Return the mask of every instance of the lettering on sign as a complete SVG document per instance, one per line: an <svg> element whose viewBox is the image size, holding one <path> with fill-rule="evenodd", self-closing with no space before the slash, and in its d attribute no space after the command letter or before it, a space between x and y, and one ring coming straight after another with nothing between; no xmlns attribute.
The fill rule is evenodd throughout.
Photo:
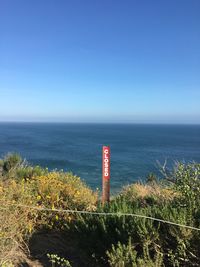
<svg viewBox="0 0 200 267"><path fill-rule="evenodd" d="M104 146L103 149L103 178L107 180L110 179L110 148L106 146Z"/></svg>

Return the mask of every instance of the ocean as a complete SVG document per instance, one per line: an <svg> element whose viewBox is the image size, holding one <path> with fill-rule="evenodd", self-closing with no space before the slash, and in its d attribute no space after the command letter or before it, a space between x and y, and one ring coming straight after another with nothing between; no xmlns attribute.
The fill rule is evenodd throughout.
<svg viewBox="0 0 200 267"><path fill-rule="evenodd" d="M76 175L81 177L86 183L94 189L101 188L101 177L102 165L101 161L102 153L102 145L109 145L111 148L111 188L112 192L117 191L123 186L138 180L145 181L146 177L151 171L161 177L158 165L158 160L162 165L166 159L169 167L176 161L192 162L190 161L200 162L200 125L173 125L117 124L103 124L47 123L0 123L0 156L2 157L9 152L16 152L33 164L39 165L51 169L61 169L72 172Z"/></svg>

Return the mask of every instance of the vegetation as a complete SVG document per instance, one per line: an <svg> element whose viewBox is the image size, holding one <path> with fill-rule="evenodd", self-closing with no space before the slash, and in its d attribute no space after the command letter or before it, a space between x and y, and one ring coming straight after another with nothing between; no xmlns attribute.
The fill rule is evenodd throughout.
<svg viewBox="0 0 200 267"><path fill-rule="evenodd" d="M136 183L123 188L120 194L113 197L110 203L102 206L97 193L93 191L79 178L70 173L66 173L62 171L49 171L38 166L31 166L19 156L15 154L11 154L0 160L0 266L6 267L21 266L26 263L27 266L81 266L140 267L144 266L152 267L170 266L174 267L185 266L200 266L200 253L199 249L200 237L200 231L189 228L182 227L140 217L122 216L120 213L137 214L200 228L200 164L194 163L187 164L177 163L172 171L167 173L165 179L159 179L153 174L148 175L146 184ZM94 211L108 213L112 213L116 215L101 215L58 212L57 210L77 210Z"/></svg>

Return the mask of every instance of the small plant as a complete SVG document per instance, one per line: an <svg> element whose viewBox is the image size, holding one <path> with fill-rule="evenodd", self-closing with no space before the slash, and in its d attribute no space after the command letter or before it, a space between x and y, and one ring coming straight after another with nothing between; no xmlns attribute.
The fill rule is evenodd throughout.
<svg viewBox="0 0 200 267"><path fill-rule="evenodd" d="M118 244L116 246L112 245L112 249L111 250L106 252L106 253L108 257L108 263L109 263L111 267L137 267L136 261L137 253L134 248L131 242L131 239L129 239L128 245L122 244L119 241Z"/></svg>
<svg viewBox="0 0 200 267"><path fill-rule="evenodd" d="M23 167L24 163L24 162L20 156L21 155L15 154L8 154L2 159L0 159L0 175L3 179L14 178L15 174L16 174L16 170Z"/></svg>
<svg viewBox="0 0 200 267"><path fill-rule="evenodd" d="M3 170L4 172L8 172L12 169L16 167L22 163L22 158L17 154L8 154L5 158L3 164Z"/></svg>
<svg viewBox="0 0 200 267"><path fill-rule="evenodd" d="M51 267L72 267L72 266L69 261L64 258L59 257L57 254L47 254L47 256L51 264Z"/></svg>
<svg viewBox="0 0 200 267"><path fill-rule="evenodd" d="M155 184L159 181L158 180L157 176L153 173L149 173L147 176L146 181L147 183L151 184Z"/></svg>
<svg viewBox="0 0 200 267"><path fill-rule="evenodd" d="M106 252L106 253L108 257L108 262L110 266L111 267L159 267L163 266L163 254L159 252L156 252L153 259L151 259L151 258L148 245L144 245L143 248L143 258L139 257L137 252L131 241L130 237L127 245L118 242L116 246L112 245L112 249L111 250Z"/></svg>

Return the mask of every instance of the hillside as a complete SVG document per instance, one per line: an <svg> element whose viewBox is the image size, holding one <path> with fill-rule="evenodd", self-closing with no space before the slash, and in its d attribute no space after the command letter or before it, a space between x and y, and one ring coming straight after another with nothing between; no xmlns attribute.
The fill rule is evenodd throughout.
<svg viewBox="0 0 200 267"><path fill-rule="evenodd" d="M0 160L0 266L6 267L21 266L74 266L95 266L99 267L104 266L116 267L143 266L200 266L200 253L199 249L200 233L196 228L200 228L200 164L195 163L185 164L179 163L174 166L174 170L165 173L165 178L159 180L153 175L149 175L146 184L138 183L132 184L122 189L118 195L113 196L109 204L102 206L99 192L91 190L82 180L71 173L66 173L62 171L49 171L38 166L32 166L15 154L11 154ZM190 227L179 226L168 223L168 221ZM85 211L88 213L79 213L75 211ZM130 216L137 213L140 217ZM141 216L146 216L152 218L145 218ZM74 210L70 212L65 210Z"/></svg>

